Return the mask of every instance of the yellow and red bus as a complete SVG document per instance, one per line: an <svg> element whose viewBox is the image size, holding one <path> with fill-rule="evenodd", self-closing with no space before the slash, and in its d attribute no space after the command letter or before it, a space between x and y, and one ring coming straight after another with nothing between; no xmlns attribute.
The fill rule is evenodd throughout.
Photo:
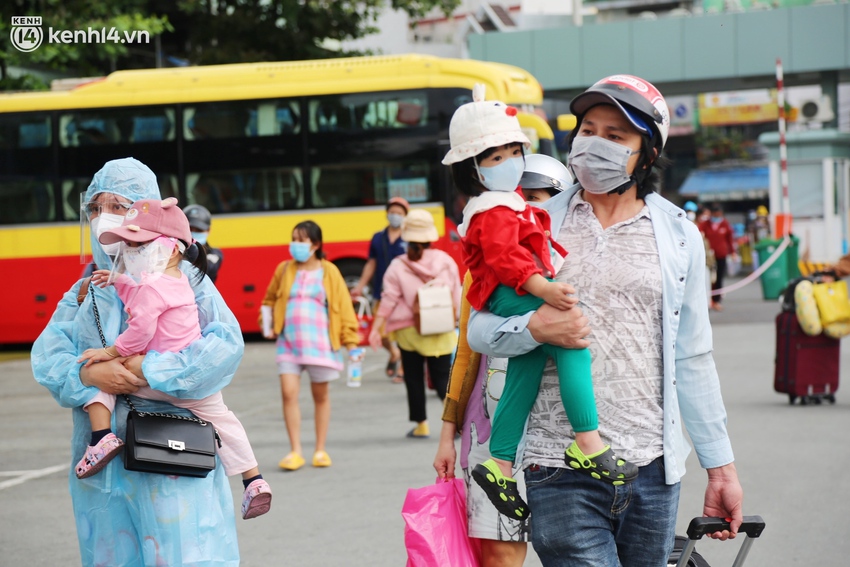
<svg viewBox="0 0 850 567"><path fill-rule="evenodd" d="M275 265L287 257L292 226L310 218L323 228L326 252L350 282L356 280L367 257L370 237L386 225L384 205L394 195L433 212L442 236L437 246L460 260L459 240L455 228L464 202L454 193L448 169L439 162L448 150L448 125L455 108L469 101L474 83L485 83L487 96L517 106L521 123L541 151L554 156L553 132L539 112L543 94L538 81L524 70L501 64L413 55L121 71L66 91L0 95L0 262L5 290L0 319L0 343L31 343L45 325L60 297L80 275L79 201L95 172L109 159L134 156L156 172L163 196L176 196L182 206L198 202L214 214L210 243L224 250L225 259L216 284L246 333L256 332L258 307Z"/></svg>

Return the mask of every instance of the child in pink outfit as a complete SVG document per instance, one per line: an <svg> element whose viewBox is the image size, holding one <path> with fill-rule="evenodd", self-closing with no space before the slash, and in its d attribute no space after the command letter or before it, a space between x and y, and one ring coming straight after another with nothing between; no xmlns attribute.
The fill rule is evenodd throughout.
<svg viewBox="0 0 850 567"><path fill-rule="evenodd" d="M148 352L178 352L202 336L194 293L188 278L179 268L187 246L193 244L187 219L173 197L162 201L138 201L129 209L121 227L104 232L99 239L103 245L123 241L121 256L126 273L119 275L113 283L128 315L127 328L110 347L86 350L79 361L87 365L121 356L125 357ZM147 399L165 401L190 411L201 419L213 423L222 440L219 454L228 475L241 473L246 490L243 498L242 515L246 519L262 515L270 509L271 489L260 473L244 428L235 415L225 406L221 392L198 400L180 399L144 386L132 395ZM111 418L117 396L100 392L84 406L92 424L92 443L75 469L79 479L98 473L121 449L124 443L111 432ZM101 287L109 285L110 270L96 270L91 281ZM194 264L202 278L205 273L205 257L199 246L199 252Z"/></svg>

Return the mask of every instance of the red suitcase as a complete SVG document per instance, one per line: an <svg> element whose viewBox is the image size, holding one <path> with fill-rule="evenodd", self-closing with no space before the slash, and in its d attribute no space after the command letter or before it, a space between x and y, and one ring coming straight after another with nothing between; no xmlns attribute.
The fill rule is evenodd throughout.
<svg viewBox="0 0 850 567"><path fill-rule="evenodd" d="M775 391L788 394L790 405L799 397L801 404L820 403L823 398L835 404L835 393L838 389L839 381L840 341L823 335L809 336L804 333L794 312L781 312L776 319L777 341L775 363Z"/></svg>

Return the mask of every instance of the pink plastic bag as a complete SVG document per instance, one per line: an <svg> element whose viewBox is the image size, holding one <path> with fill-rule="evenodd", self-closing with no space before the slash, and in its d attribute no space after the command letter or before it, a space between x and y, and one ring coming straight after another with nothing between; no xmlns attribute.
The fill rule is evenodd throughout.
<svg viewBox="0 0 850 567"><path fill-rule="evenodd" d="M436 484L417 489L408 489L402 511L402 515L405 521L405 543L408 554L407 567L435 567L440 566L463 567L480 567L480 544L477 539L468 538L466 508L465 485L462 479L454 478L446 480L437 479Z"/></svg>

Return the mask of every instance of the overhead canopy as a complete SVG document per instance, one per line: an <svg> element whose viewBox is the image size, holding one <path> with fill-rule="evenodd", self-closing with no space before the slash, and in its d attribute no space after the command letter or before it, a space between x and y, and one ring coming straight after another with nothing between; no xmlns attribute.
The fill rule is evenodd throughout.
<svg viewBox="0 0 850 567"><path fill-rule="evenodd" d="M678 192L684 196L695 196L701 201L733 201L767 199L769 190L769 170L767 166L747 168L715 169L692 170Z"/></svg>

